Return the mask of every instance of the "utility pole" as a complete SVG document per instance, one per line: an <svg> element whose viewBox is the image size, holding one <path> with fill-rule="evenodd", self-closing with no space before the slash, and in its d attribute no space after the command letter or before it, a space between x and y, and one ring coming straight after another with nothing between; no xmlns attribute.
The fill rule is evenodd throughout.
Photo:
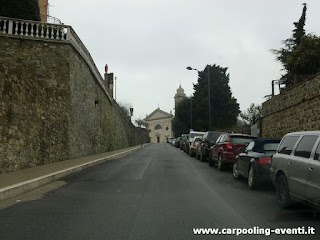
<svg viewBox="0 0 320 240"><path fill-rule="evenodd" d="M207 69L208 85L208 101L209 117L209 129L208 129L210 132L211 128L211 102L210 104L211 100L210 98L211 98L210 94L211 96L210 91L211 93L210 88L210 67L208 64Z"/></svg>

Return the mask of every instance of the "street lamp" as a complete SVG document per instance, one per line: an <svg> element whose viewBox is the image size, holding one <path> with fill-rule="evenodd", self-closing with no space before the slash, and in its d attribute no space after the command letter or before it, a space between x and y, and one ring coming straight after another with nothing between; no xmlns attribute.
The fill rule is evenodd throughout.
<svg viewBox="0 0 320 240"><path fill-rule="evenodd" d="M209 120L209 129L208 129L210 132L211 128L211 113L210 109L211 111L210 96L210 69L208 64L207 68L207 72L208 84L208 104ZM199 74L199 70L195 69L197 68L193 68L189 66L185 69L190 70L194 70L198 72Z"/></svg>
<svg viewBox="0 0 320 240"><path fill-rule="evenodd" d="M190 128L193 129L192 124L192 119L193 117L192 110L193 112L192 107L192 96L190 96L190 100L191 110L191 123Z"/></svg>

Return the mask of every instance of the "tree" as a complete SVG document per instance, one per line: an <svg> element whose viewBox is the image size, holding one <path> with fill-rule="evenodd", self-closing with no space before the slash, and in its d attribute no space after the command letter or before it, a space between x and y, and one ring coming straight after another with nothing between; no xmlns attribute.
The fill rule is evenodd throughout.
<svg viewBox="0 0 320 240"><path fill-rule="evenodd" d="M123 114L128 117L130 116L130 105L128 103L124 103L118 102L118 105Z"/></svg>
<svg viewBox="0 0 320 240"><path fill-rule="evenodd" d="M181 136L182 134L189 133L189 131L191 127L191 99L186 97L180 101L176 107L175 112L175 117L173 118L172 125L174 136L177 137Z"/></svg>
<svg viewBox="0 0 320 240"><path fill-rule="evenodd" d="M285 45L285 47L280 49L281 50L273 50L273 51L277 56L277 60L279 60L283 65L286 70L288 70L288 61L291 56L292 53L298 45L300 45L302 37L306 34L304 29L306 17L306 13L307 7L306 9L306 5L304 2L304 7L302 13L302 14L298 22L294 22L295 29L293 30L293 34L292 38L289 38L281 42Z"/></svg>
<svg viewBox="0 0 320 240"><path fill-rule="evenodd" d="M217 65L207 65L203 71L199 71L198 79L198 83L194 85L194 99L193 103L194 129L205 131L215 129L219 129L231 127L237 124L237 117L239 113L239 105L236 100L233 96L229 84L229 75L226 71L229 69L221 67ZM208 69L209 71L210 91L211 123L211 129L209 129L208 96Z"/></svg>
<svg viewBox="0 0 320 240"><path fill-rule="evenodd" d="M194 96L191 98L186 98L180 101L175 110L175 116L173 120L173 130L176 137L184 133L188 133L191 128L191 99L192 101L192 128L196 130L203 131L233 127L237 124L237 119L239 112L239 105L233 96L229 84L229 74L227 74L227 68L223 68L217 65L207 65L203 71L198 71L198 82L194 86ZM209 72L210 92L211 125L211 129L209 129L209 115L208 96L209 98L208 89L208 74Z"/></svg>
<svg viewBox="0 0 320 240"><path fill-rule="evenodd" d="M144 121L141 119L136 119L135 122L138 126L138 128L137 128L141 135L141 147L144 142L150 142L149 131L147 128L148 128L149 124ZM143 125L146 128L142 128Z"/></svg>
<svg viewBox="0 0 320 240"><path fill-rule="evenodd" d="M302 4L304 5L303 9L302 14L298 22L295 22L293 23L296 28L293 31L293 39L297 47L301 42L301 38L305 35L304 25L305 27L306 14L307 6L306 8L306 3Z"/></svg>
<svg viewBox="0 0 320 240"><path fill-rule="evenodd" d="M141 119L136 119L135 122L138 126L140 128L143 126L146 128L150 125Z"/></svg>
<svg viewBox="0 0 320 240"><path fill-rule="evenodd" d="M308 77L317 73L320 71L320 38L315 35L309 34L302 37L299 45L295 47L295 48L287 58L287 62L286 65L289 73L297 75L298 81L304 80L300 76L306 76Z"/></svg>
<svg viewBox="0 0 320 240"><path fill-rule="evenodd" d="M22 19L27 20L40 21L40 12L38 0L1 0L0 3L0 16L12 18Z"/></svg>
<svg viewBox="0 0 320 240"><path fill-rule="evenodd" d="M242 118L247 124L254 125L257 121L262 115L262 106L260 105L255 105L253 102L247 110L240 113L240 118Z"/></svg>
<svg viewBox="0 0 320 240"><path fill-rule="evenodd" d="M299 21L293 23L295 27L293 31L293 36L283 41L284 47L279 50L271 50L276 55L276 59L284 66L285 74L281 78L282 82L286 84L286 87L289 87L319 72L320 70L320 41L319 37L310 34L306 35L304 29L306 17L306 12L307 8L305 3L303 9L302 14Z"/></svg>

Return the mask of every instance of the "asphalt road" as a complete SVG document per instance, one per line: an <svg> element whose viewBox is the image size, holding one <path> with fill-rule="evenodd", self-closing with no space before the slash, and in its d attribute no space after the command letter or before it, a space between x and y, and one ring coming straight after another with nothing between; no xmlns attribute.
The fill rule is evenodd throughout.
<svg viewBox="0 0 320 240"><path fill-rule="evenodd" d="M234 180L230 169L220 173L216 168L210 168L207 164L190 157L180 150L167 144L153 144L121 159L109 161L65 178L67 184L47 193L41 199L19 203L5 209L0 210L0 240L23 239L41 240L50 239L123 239L128 240L161 239L281 239L320 239L320 216L314 216L314 210L298 204L287 210L278 207L275 200L275 191L272 185L268 184L255 191L249 190L245 180ZM310 227L315 227L317 235L279 235L273 234L269 236L259 235L195 235L192 229L197 228L285 228Z"/></svg>

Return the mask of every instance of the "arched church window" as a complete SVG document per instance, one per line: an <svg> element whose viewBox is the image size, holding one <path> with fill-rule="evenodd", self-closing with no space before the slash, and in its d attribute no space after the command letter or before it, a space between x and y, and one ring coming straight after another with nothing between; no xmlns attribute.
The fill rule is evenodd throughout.
<svg viewBox="0 0 320 240"><path fill-rule="evenodd" d="M162 129L161 124L160 126L159 124L155 126L155 130L157 130Z"/></svg>

